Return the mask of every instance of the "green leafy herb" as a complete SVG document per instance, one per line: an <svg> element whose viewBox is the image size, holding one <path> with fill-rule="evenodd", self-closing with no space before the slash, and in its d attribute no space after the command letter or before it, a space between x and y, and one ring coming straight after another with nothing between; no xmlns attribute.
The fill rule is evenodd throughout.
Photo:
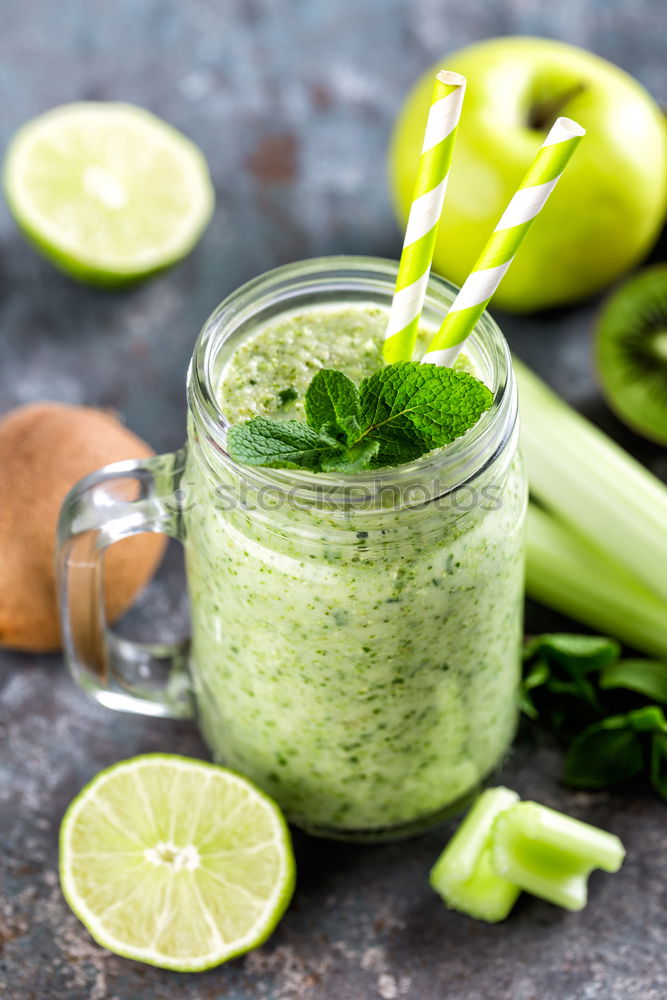
<svg viewBox="0 0 667 1000"><path fill-rule="evenodd" d="M667 736L663 733L657 733L653 736L651 749L650 780L655 790L662 798L667 800Z"/></svg>
<svg viewBox="0 0 667 1000"><path fill-rule="evenodd" d="M323 369L316 373L307 390L305 400L305 411L308 425L317 431L321 431L326 426L343 429L343 439L347 443L351 443L357 438L360 425L360 397L355 383L343 373L335 370Z"/></svg>
<svg viewBox="0 0 667 1000"><path fill-rule="evenodd" d="M651 660L620 658L620 646L615 640L604 637L550 634L534 638L525 645L522 709L529 717L543 722L566 744L565 779L571 786L598 789L614 786L642 773L648 776L656 792L667 800L667 722L662 706L667 704L667 663Z"/></svg>
<svg viewBox="0 0 667 1000"><path fill-rule="evenodd" d="M641 772L645 765L644 749L639 734L626 725L623 717L613 717L586 728L571 744L566 755L565 766L565 779L571 786L597 789L609 787L629 779Z"/></svg>
<svg viewBox="0 0 667 1000"><path fill-rule="evenodd" d="M539 712L533 701L532 692L533 688L541 688L550 680L550 672L547 663L540 659L538 659L529 667L524 675L521 693L521 705L522 711L532 719L538 719Z"/></svg>
<svg viewBox="0 0 667 1000"><path fill-rule="evenodd" d="M275 421L261 416L254 418L243 425L231 427L228 436L229 449L234 458L247 464L291 467L318 468L329 454L333 454L332 448L314 431L308 425L296 420Z"/></svg>
<svg viewBox="0 0 667 1000"><path fill-rule="evenodd" d="M280 401L280 406L285 406L292 402L298 398L298 392L292 387L288 387L279 391L277 395Z"/></svg>
<svg viewBox="0 0 667 1000"><path fill-rule="evenodd" d="M432 450L450 443L471 428L491 405L494 397L484 384L466 372L415 362L403 362L380 369L362 382L359 388L342 372L325 369L318 372L309 385L305 398L306 423L257 417L231 428L228 435L228 450L233 458L246 464L268 467L303 468L316 472L353 472L411 461Z"/></svg>
<svg viewBox="0 0 667 1000"><path fill-rule="evenodd" d="M661 704L667 704L667 663L646 659L625 659L610 663L602 670L599 682L601 688L607 690L620 688L633 691Z"/></svg>
<svg viewBox="0 0 667 1000"><path fill-rule="evenodd" d="M600 718L602 711L596 689L589 677L603 665L617 658L621 648L615 640L594 636L559 634L545 634L528 642L524 650L525 671L523 690L524 711L533 718L541 717L560 735L570 739L585 726Z"/></svg>
<svg viewBox="0 0 667 1000"><path fill-rule="evenodd" d="M524 652L524 660L528 660L536 655L543 656L548 660L562 664L573 675L581 675L597 669L602 664L617 659L620 653L620 644L613 638L573 634L548 633L531 639L526 645Z"/></svg>

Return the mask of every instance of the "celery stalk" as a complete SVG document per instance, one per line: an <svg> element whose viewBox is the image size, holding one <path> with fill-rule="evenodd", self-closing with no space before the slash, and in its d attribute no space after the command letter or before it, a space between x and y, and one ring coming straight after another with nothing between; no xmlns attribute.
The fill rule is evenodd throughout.
<svg viewBox="0 0 667 1000"><path fill-rule="evenodd" d="M531 493L583 537L644 583L667 602L667 488L644 467L601 431L565 403L522 363L514 361L519 387L521 418L521 446L528 473Z"/></svg>
<svg viewBox="0 0 667 1000"><path fill-rule="evenodd" d="M571 531L557 518L531 503L528 512L526 554L526 586L529 596L603 633L612 635L648 654L667 659L667 605L631 574Z"/></svg>
<svg viewBox="0 0 667 1000"><path fill-rule="evenodd" d="M587 879L594 867L613 873L620 869L625 853L621 840L614 835L534 802L521 802L502 812L494 822L492 837L492 857L496 872L524 890L570 910L580 910L585 906L587 899Z"/></svg>
<svg viewBox="0 0 667 1000"><path fill-rule="evenodd" d="M497 922L507 917L521 891L516 886L496 874L492 867L490 838L494 822L499 815L520 800L516 793L503 786L485 790L477 799L436 862L430 874L430 884L441 896L448 907L489 922Z"/></svg>

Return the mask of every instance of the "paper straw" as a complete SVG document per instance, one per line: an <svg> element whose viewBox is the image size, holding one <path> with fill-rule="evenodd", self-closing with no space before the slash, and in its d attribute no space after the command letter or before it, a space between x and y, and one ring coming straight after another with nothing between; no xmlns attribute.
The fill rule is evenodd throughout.
<svg viewBox="0 0 667 1000"><path fill-rule="evenodd" d="M461 111L466 82L464 77L454 72L442 71L437 74L427 122L413 195L384 344L384 359L388 363L412 359L432 261L439 220L442 212L456 130Z"/></svg>
<svg viewBox="0 0 667 1000"><path fill-rule="evenodd" d="M560 117L555 122L468 277L462 286L422 361L443 366L451 366L509 267L533 221L545 204L585 132L583 128L571 119Z"/></svg>

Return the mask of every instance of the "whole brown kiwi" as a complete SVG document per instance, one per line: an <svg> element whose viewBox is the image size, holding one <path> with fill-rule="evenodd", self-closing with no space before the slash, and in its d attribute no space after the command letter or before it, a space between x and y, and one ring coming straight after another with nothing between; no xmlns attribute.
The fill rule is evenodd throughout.
<svg viewBox="0 0 667 1000"><path fill-rule="evenodd" d="M3 486L0 507L0 645L34 652L59 649L61 642L56 589L55 556L56 528L61 504L69 489L82 477L111 462L149 457L154 453L147 444L123 426L113 414L95 409L42 401L13 410L0 419L0 468ZM105 554L105 583L107 614L111 621L120 616L152 576L164 551L165 537L155 534L141 534L112 545Z"/></svg>

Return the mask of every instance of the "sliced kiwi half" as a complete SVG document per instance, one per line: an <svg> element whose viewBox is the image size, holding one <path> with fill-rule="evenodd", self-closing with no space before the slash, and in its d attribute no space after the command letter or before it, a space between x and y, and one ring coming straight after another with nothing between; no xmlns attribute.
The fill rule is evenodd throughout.
<svg viewBox="0 0 667 1000"><path fill-rule="evenodd" d="M609 299L600 317L596 338L596 360L602 388L609 405L626 424L638 433L661 444L667 445L667 263L645 269L629 280Z"/></svg>

